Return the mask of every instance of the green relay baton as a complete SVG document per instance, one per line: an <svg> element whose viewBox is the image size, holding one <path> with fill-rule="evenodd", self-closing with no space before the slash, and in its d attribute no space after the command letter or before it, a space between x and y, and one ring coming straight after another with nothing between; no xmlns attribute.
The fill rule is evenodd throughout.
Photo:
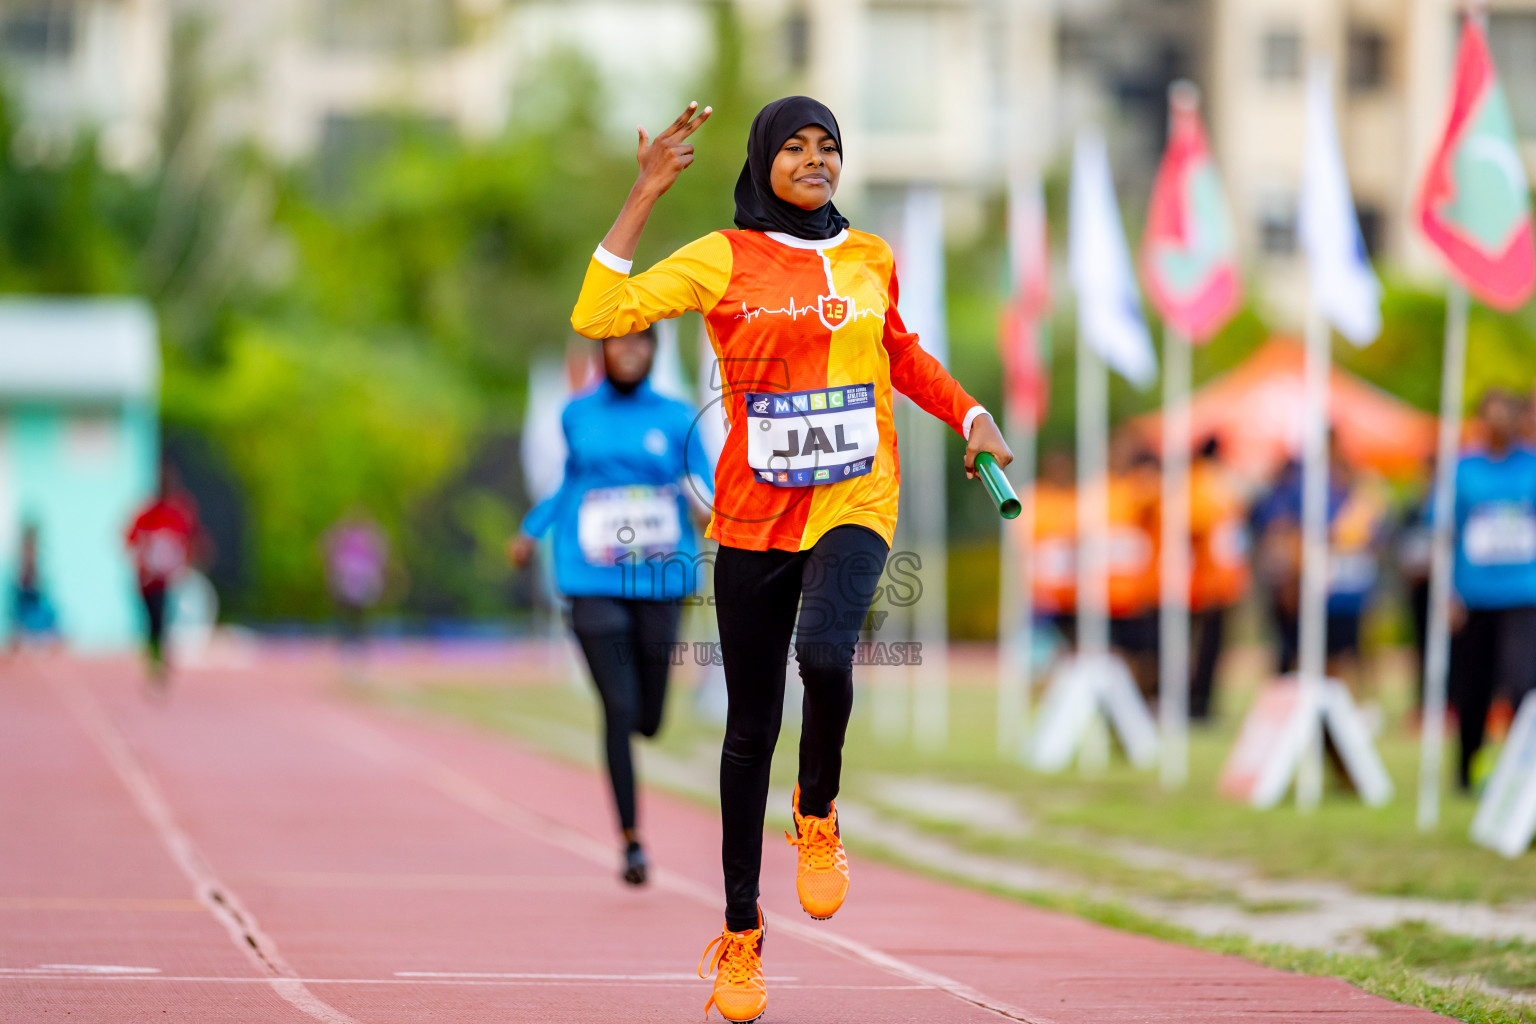
<svg viewBox="0 0 1536 1024"><path fill-rule="evenodd" d="M1015 519L1020 515L1022 508L1021 502L1001 469L997 466L995 458L991 453L984 452L977 455L974 461L975 470L998 509L1001 516L1006 519Z"/></svg>

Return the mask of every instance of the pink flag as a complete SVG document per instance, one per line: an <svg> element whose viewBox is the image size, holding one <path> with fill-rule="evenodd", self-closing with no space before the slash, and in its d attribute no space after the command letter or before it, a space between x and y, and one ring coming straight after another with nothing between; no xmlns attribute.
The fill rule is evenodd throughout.
<svg viewBox="0 0 1536 1024"><path fill-rule="evenodd" d="M1173 90L1170 105L1171 130L1164 157L1155 180L1142 249L1142 269L1151 302L1165 322L1197 344L1209 341L1242 306L1242 289L1233 228L1225 197L1199 116L1198 93L1191 85Z"/></svg>

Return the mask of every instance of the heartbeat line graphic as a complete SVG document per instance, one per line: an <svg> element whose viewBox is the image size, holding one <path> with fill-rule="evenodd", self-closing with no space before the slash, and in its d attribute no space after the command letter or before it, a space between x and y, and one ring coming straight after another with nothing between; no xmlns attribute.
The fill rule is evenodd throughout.
<svg viewBox="0 0 1536 1024"><path fill-rule="evenodd" d="M788 307L770 310L762 307L755 309L749 310L745 302L742 303L742 312L737 315L737 319L745 319L750 323L761 315L766 314L788 315L793 322L801 315L811 315L815 313L817 307L813 304L802 307L796 307L791 296Z"/></svg>
<svg viewBox="0 0 1536 1024"><path fill-rule="evenodd" d="M797 308L791 296L788 307L776 309L761 308L749 309L744 301L742 305L742 312L736 315L736 319L743 319L750 323L762 315L788 315L794 322L802 315L814 315L817 307L813 304ZM883 322L883 312L872 309L864 309L855 311L853 319L857 320L866 317L875 317Z"/></svg>

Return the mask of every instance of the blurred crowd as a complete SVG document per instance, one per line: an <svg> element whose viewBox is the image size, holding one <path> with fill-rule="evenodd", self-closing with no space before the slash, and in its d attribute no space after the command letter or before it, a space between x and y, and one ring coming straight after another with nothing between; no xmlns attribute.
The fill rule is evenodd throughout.
<svg viewBox="0 0 1536 1024"><path fill-rule="evenodd" d="M1488 727L1501 730L1522 697L1536 686L1536 414L1530 398L1492 389L1482 396L1458 466L1455 500L1450 697L1461 735L1460 784L1467 788ZM1234 610L1252 593L1278 676L1297 671L1301 594L1303 473L1299 460L1287 460L1259 487L1246 486L1224 461L1221 442L1211 436L1194 451L1190 469L1190 715L1197 723L1211 720L1218 704L1218 666ZM1391 481L1350 461L1336 433L1328 439L1326 665L1328 674L1349 684L1369 721L1379 726L1382 717L1374 674L1362 653L1364 636L1389 633L1391 608L1406 608L1405 624L1411 632L1420 705L1429 615L1432 514L1432 465L1411 481ZM1126 662L1146 698L1156 700L1158 687L1161 514L1162 487L1159 460L1145 437L1128 427L1113 440L1106 488L1109 643ZM1078 543L1077 482L1072 455L1060 449L1043 451L1034 495L1033 600L1036 616L1052 628L1064 649L1075 644ZM1382 630L1364 629L1366 622L1382 622Z"/></svg>

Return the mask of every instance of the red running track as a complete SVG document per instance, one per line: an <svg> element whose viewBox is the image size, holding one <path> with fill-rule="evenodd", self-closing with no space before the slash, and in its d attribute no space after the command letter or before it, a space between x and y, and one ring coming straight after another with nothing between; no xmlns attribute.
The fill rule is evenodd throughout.
<svg viewBox="0 0 1536 1024"><path fill-rule="evenodd" d="M694 806L648 792L643 814L657 882L640 893L621 887L606 793L598 776L472 731L400 718L330 697L296 661L263 672L188 673L167 702L148 702L126 664L51 661L0 665L0 1021L327 1022L331 1024L698 1021L709 986L692 975L700 953L721 926L717 820ZM852 899L833 923L814 923L799 911L793 892L793 850L770 834L763 867L770 1005L766 1021L1102 1024L1135 1021L1227 1022L1323 1019L1317 1015L1408 1024L1442 1018L1366 995L1342 982L1294 975L1135 936L856 859Z"/></svg>

